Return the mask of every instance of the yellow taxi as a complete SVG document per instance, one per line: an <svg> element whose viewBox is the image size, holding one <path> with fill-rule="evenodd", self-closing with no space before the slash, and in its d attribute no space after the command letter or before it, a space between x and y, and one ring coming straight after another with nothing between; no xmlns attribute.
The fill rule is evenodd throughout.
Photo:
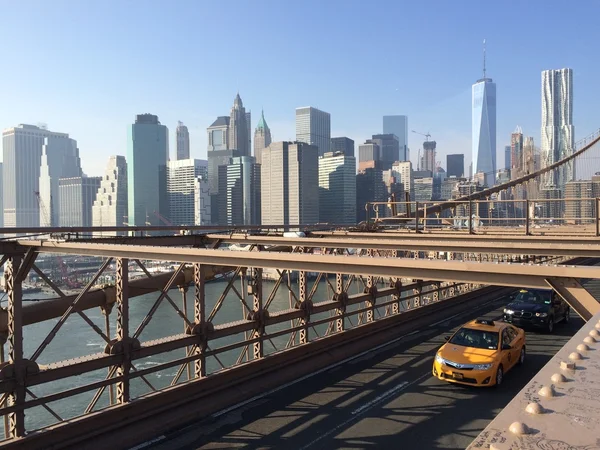
<svg viewBox="0 0 600 450"><path fill-rule="evenodd" d="M477 319L463 325L458 331L448 338L446 343L439 349L435 357L432 371L434 376L441 380L473 386L493 386L501 384L505 373L517 364L523 364L526 354L525 331L508 323L483 319Z"/></svg>

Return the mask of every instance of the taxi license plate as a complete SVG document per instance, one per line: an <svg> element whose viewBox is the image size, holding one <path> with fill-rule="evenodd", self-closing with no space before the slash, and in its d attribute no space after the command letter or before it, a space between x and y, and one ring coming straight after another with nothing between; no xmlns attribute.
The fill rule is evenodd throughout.
<svg viewBox="0 0 600 450"><path fill-rule="evenodd" d="M463 378L463 374L461 373L453 372L452 375L453 378L457 380L462 380Z"/></svg>

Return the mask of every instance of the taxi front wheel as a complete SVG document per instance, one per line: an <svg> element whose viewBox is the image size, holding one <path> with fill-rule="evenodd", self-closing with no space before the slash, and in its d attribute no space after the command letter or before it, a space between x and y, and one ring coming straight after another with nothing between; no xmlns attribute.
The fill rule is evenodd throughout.
<svg viewBox="0 0 600 450"><path fill-rule="evenodd" d="M497 370L496 377L496 386L500 386L502 384L503 378L503 369L502 365L500 365Z"/></svg>

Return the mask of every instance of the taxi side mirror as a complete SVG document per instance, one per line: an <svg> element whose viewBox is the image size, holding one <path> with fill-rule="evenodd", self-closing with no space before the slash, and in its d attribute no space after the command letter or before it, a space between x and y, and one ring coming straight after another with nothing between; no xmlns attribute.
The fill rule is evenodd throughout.
<svg viewBox="0 0 600 450"><path fill-rule="evenodd" d="M502 350L511 350L512 348L510 344L502 344Z"/></svg>

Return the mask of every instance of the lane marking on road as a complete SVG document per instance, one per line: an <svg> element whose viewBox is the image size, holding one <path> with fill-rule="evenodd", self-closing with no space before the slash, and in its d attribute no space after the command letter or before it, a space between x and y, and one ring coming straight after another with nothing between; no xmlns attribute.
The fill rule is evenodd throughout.
<svg viewBox="0 0 600 450"><path fill-rule="evenodd" d="M402 390L409 382L403 382L395 387L386 391L378 396L374 399L364 404L358 408L354 410L351 414L356 415L367 409L368 409L386 398L392 395L396 392Z"/></svg>
<svg viewBox="0 0 600 450"><path fill-rule="evenodd" d="M382 394L374 400L369 402L352 412L352 416L329 431L321 435L317 438L300 448L300 450L306 450L327 437L331 436L339 430L352 422L374 407L386 398L390 397L395 393L400 392L419 382L425 378L431 376L431 372L427 372L411 382L405 382L398 386ZM379 397L383 397L380 400Z"/></svg>

